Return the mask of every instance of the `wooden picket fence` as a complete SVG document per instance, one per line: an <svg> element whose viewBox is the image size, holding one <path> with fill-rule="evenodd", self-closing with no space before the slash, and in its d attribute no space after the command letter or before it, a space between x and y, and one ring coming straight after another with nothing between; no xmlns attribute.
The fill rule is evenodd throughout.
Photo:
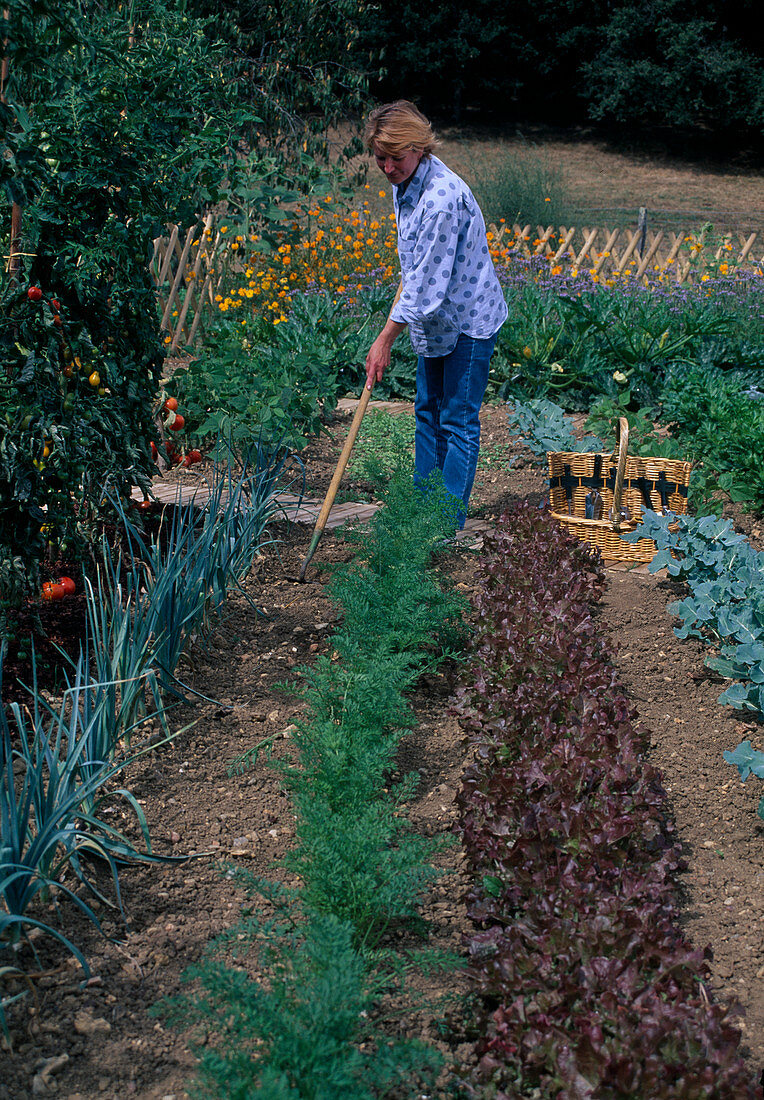
<svg viewBox="0 0 764 1100"><path fill-rule="evenodd" d="M698 234L647 230L646 223L633 229L511 226L488 226L493 255L518 255L541 258L554 270L587 271L601 279L624 275L645 280L659 273L679 283L694 283L708 273L764 273L764 259L757 233L716 235L702 231ZM243 266L238 254L230 248L229 236L215 226L211 215L185 232L176 225L168 227L168 235L154 240L150 266L162 315L161 326L171 353L194 344L205 316L217 308L216 295L228 276Z"/></svg>
<svg viewBox="0 0 764 1100"><path fill-rule="evenodd" d="M758 233L715 235L707 230L696 234L681 232L648 231L646 225L633 229L537 227L504 224L500 227L490 226L492 249L506 249L530 257L542 257L552 265L588 272L599 277L626 275L641 279L660 273L679 283L696 281L709 273L732 274L746 272L764 274L764 254L755 249Z"/></svg>
<svg viewBox="0 0 764 1100"><path fill-rule="evenodd" d="M168 236L155 238L149 267L157 290L158 303L162 314L161 329L165 332L170 354L175 353L180 347L193 345L205 313L214 309L217 289L225 273L227 254L223 234L214 228L212 214L204 220L184 232L176 225L170 226Z"/></svg>

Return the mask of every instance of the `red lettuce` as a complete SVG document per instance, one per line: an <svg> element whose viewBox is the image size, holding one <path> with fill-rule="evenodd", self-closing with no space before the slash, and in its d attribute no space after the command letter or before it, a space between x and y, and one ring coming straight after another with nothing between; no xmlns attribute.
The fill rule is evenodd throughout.
<svg viewBox="0 0 764 1100"><path fill-rule="evenodd" d="M757 1093L738 1051L739 1035L706 991L707 965L702 952L691 948L680 928L676 878L682 858L659 774L644 758L644 737L634 725L635 712L616 676L592 611L606 583L598 556L571 539L546 512L523 504L504 516L495 537L489 537L476 600L476 629L470 676L458 689L454 706L474 750L459 796L461 835L474 878L467 900L475 930L467 942L472 978L481 1003L477 1064L465 1084L469 1095L499 1099L532 1096L542 1100L677 1100L754 1098Z"/></svg>

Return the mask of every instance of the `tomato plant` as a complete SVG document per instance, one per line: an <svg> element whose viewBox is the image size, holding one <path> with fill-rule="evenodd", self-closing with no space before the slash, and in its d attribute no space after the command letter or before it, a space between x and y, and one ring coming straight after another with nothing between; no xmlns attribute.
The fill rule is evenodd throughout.
<svg viewBox="0 0 764 1100"><path fill-rule="evenodd" d="M4 61L0 125L0 220L7 243L11 206L24 212L13 275L0 289L0 608L39 588L39 562L64 541L73 557L86 555L109 501L104 489L125 498L136 484L148 493L153 466L149 442L156 433L151 416L159 391L165 344L158 326L156 295L147 266L147 245L169 221L189 225L209 208L228 198L244 223L252 220L271 233L292 222L292 214L277 205L292 182L314 177L313 145L301 136L290 152L263 153L262 121L252 113L253 66L245 50L233 50L217 36L215 19L194 14L194 7L157 0L139 0L128 5L82 5L71 0L27 0L0 10L0 39ZM277 97L282 68L278 54L268 66L273 80L254 75L261 100ZM312 99L301 105L323 120ZM181 431L185 418L176 415L173 431ZM247 140L252 156L242 156L241 142ZM313 79L304 84L312 96Z"/></svg>
<svg viewBox="0 0 764 1100"><path fill-rule="evenodd" d="M122 285L117 271L109 279L95 277L89 286L71 287L71 272L42 246L34 260L37 270L45 269L41 285L56 285L61 313L55 314L30 299L26 290L6 285L0 297L0 354L5 369L0 370L0 404L5 414L0 423L0 559L19 563L0 580L1 597L6 602L34 581L47 546L67 542L71 558L86 556L105 505L104 486L111 485L113 493L126 495L135 483L148 489L152 466L147 442L154 430L150 409L163 359L154 306L154 292L146 275L141 288L136 269L123 272L132 285ZM143 246L136 231L135 251ZM107 377L108 389L100 384Z"/></svg>

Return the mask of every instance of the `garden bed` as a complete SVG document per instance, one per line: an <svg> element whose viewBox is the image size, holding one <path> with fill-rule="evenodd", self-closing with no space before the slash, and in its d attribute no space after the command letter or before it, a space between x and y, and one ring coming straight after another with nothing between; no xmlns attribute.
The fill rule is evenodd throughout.
<svg viewBox="0 0 764 1100"><path fill-rule="evenodd" d="M232 924L243 902L239 889L219 871L227 859L263 875L288 846L293 832L291 807L277 775L262 760L241 778L229 778L227 764L257 741L286 730L272 745L277 756L289 749L289 729L302 705L275 691L275 685L328 649L336 612L326 597L327 564L352 556L340 533L326 532L303 585L295 581L311 535L310 527L282 523L272 527L273 538L246 590L267 613L260 619L242 597L231 600L206 649L198 648L184 678L211 700L170 713L173 729L195 723L173 742L131 766L128 785L143 804L156 850L168 854L206 853L185 863L127 871L121 880L131 929L118 945L102 940L84 920L73 937L84 946L95 976L81 991L77 972L43 941L39 950L51 973L34 982L37 995L13 1010L14 1048L1 1054L0 1097L31 1097L36 1073L38 1093L74 1097L181 1098L194 1067L185 1036L156 1021L145 1011L161 997L178 992L181 972L202 953L211 936ZM723 686L703 665L703 651L696 642L676 640L665 605L676 595L674 584L637 571L612 570L597 616L617 651L615 665L649 735L652 761L662 771L688 866L683 874L685 931L695 946L711 945L712 995L742 1004L743 1053L757 1081L764 1066L764 964L760 915L764 910L764 826L755 814L760 792L752 779L745 787L720 755L747 737L757 743L755 727L715 702ZM448 707L457 669L448 667L421 681L412 701L420 725L401 745L401 770L419 769L423 781L410 818L428 835L450 829L456 819L455 797L464 760L463 734ZM508 444L504 409L485 408L483 455L473 500L474 514L491 522L514 500L542 498L545 480L521 450ZM425 909L434 944L455 949L469 928L461 898L464 886L457 851L440 857L455 873L440 880ZM308 492L320 500L331 476L343 435L341 423L304 453ZM443 555L443 564L463 592L471 594L479 552L461 551ZM406 1023L459 1058L469 1056L468 1040L457 1028L447 1037L430 1032L426 1014ZM104 930L120 936L120 918L106 914ZM352 497L352 482L345 481L342 489ZM457 993L463 979L452 978ZM755 540L761 533L748 522Z"/></svg>

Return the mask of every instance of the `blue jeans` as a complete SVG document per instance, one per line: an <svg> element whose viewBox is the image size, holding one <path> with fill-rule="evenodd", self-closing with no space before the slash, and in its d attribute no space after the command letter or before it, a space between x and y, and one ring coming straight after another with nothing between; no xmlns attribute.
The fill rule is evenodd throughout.
<svg viewBox="0 0 764 1100"><path fill-rule="evenodd" d="M415 479L418 484L436 469L442 471L445 489L463 502L458 514L458 527L463 528L477 465L480 435L479 413L488 380L489 365L496 337L480 340L461 334L452 352L445 356L434 358L419 357L417 376L415 450Z"/></svg>

